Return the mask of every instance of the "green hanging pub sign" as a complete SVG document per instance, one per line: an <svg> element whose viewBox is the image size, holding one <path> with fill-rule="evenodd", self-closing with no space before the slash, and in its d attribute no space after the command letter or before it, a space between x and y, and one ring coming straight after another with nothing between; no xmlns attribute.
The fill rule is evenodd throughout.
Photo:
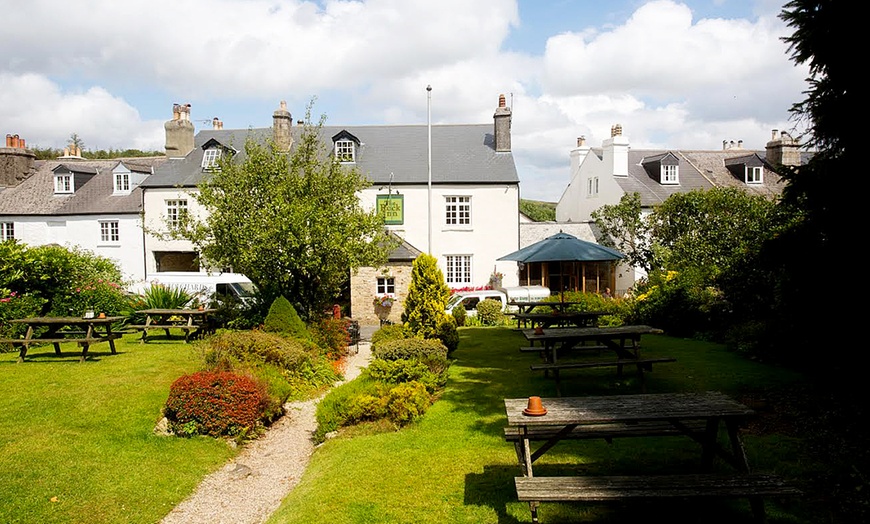
<svg viewBox="0 0 870 524"><path fill-rule="evenodd" d="M389 195L376 195L376 209L378 214L383 214L386 225L402 225L404 222L404 206L403 195L397 194L391 194Z"/></svg>

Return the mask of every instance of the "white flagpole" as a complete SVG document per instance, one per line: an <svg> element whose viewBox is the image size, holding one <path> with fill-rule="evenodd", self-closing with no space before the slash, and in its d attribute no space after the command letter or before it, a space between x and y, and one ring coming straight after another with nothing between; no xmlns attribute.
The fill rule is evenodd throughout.
<svg viewBox="0 0 870 524"><path fill-rule="evenodd" d="M428 140L428 251L431 256L433 252L432 247L432 156L431 133L431 93L432 89L431 85L427 85L427 118Z"/></svg>

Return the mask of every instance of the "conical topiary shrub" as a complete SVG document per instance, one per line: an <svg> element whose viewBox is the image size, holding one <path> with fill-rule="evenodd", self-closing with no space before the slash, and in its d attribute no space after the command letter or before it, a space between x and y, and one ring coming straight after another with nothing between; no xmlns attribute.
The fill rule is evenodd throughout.
<svg viewBox="0 0 870 524"><path fill-rule="evenodd" d="M283 296L278 296L273 302L265 319L263 327L264 331L280 333L298 338L309 339L310 335L305 324L298 315L295 309L289 301Z"/></svg>

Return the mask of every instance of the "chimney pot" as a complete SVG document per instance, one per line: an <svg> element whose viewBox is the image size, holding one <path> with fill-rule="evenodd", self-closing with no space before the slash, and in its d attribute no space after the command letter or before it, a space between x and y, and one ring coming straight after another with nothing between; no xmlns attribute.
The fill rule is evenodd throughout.
<svg viewBox="0 0 870 524"><path fill-rule="evenodd" d="M774 140L777 138L778 129L773 129L772 132L771 139Z"/></svg>
<svg viewBox="0 0 870 524"><path fill-rule="evenodd" d="M12 136L11 134L7 134L6 137L6 147L11 147L12 141Z"/></svg>
<svg viewBox="0 0 870 524"><path fill-rule="evenodd" d="M500 94L499 96L498 107L502 108L505 107L506 107L506 99L504 94Z"/></svg>
<svg viewBox="0 0 870 524"><path fill-rule="evenodd" d="M578 147L582 147L585 143L585 136L581 136L577 138L577 145Z"/></svg>
<svg viewBox="0 0 870 524"><path fill-rule="evenodd" d="M19 147L22 149L26 149L26 145L25 139L20 139L19 143Z"/></svg>
<svg viewBox="0 0 870 524"><path fill-rule="evenodd" d="M743 140L738 140L737 145L738 148L742 148L743 146Z"/></svg>

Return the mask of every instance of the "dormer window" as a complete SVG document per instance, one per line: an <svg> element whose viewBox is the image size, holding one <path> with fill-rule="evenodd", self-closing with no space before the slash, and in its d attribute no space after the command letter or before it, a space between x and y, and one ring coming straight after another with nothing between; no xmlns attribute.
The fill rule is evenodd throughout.
<svg viewBox="0 0 870 524"><path fill-rule="evenodd" d="M203 153L202 166L202 170L217 170L220 168L219 163L221 156L222 150L217 147L212 147L214 148L205 149Z"/></svg>
<svg viewBox="0 0 870 524"><path fill-rule="evenodd" d="M121 194L130 192L130 173L126 172L120 173L115 173L114 178L114 193L118 193Z"/></svg>
<svg viewBox="0 0 870 524"><path fill-rule="evenodd" d="M344 163L350 163L355 162L355 149L353 141L349 140L337 140L335 143L335 156L338 161Z"/></svg>
<svg viewBox="0 0 870 524"><path fill-rule="evenodd" d="M73 182L71 173L56 173L54 178L55 186L55 194L64 194L73 193Z"/></svg>
<svg viewBox="0 0 870 524"><path fill-rule="evenodd" d="M657 180L659 184L666 185L679 185L679 159L671 152L667 152L660 154L644 157L640 163L651 179Z"/></svg>
<svg viewBox="0 0 870 524"><path fill-rule="evenodd" d="M763 168L759 166L758 167L752 166L746 166L745 176L745 180L747 184L763 184Z"/></svg>
<svg viewBox="0 0 870 524"><path fill-rule="evenodd" d="M724 162L725 166L737 180L741 180L748 185L759 185L763 184L763 180L764 160L756 153L751 154L738 157L725 158Z"/></svg>
<svg viewBox="0 0 870 524"><path fill-rule="evenodd" d="M334 145L334 158L341 163L355 163L357 160L357 149L361 143L359 139L346 130L343 130L332 137Z"/></svg>

